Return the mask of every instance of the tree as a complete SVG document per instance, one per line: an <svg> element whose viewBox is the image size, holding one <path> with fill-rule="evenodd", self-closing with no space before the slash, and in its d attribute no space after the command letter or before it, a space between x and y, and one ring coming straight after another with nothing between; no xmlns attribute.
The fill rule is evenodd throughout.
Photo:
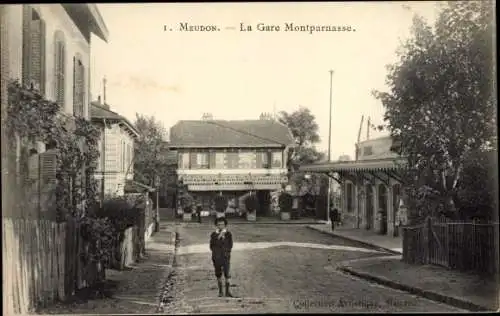
<svg viewBox="0 0 500 316"><path fill-rule="evenodd" d="M433 29L419 16L414 17L411 38L403 45L398 53L400 61L388 67L387 83L390 88L389 92L374 92L375 97L381 100L386 110L384 119L393 137L401 140L400 154L408 158L408 168L404 178L410 200L410 206L421 209L430 204L432 208L423 211L434 212L440 209L456 213L457 196L463 176L465 163L472 152L485 151L496 143L496 96L494 92L495 77L493 59L493 4L488 1L457 1L444 4Z"/></svg>
<svg viewBox="0 0 500 316"><path fill-rule="evenodd" d="M288 161L288 165L290 169L290 180L298 188L302 188L305 184L315 183L315 181L304 181L304 173L300 172L297 172L299 166L303 164L309 164L317 162L325 158L325 154L318 151L315 146L320 140L318 132L319 128L314 116L309 109L300 105L299 109L291 113L289 113L282 111L279 116L279 121L289 127L294 138L296 147L293 151L289 152ZM312 186L308 184L308 188L304 189L309 192L312 190ZM314 174L312 177L315 178Z"/></svg>
<svg viewBox="0 0 500 316"><path fill-rule="evenodd" d="M136 142L134 160L134 179L139 182L152 186L154 185L155 176L159 176L161 181L167 179L168 167L166 155L168 152L168 146L165 140L166 130L161 122L156 121L153 116L147 117L136 113L136 120L134 125L140 134L139 138Z"/></svg>

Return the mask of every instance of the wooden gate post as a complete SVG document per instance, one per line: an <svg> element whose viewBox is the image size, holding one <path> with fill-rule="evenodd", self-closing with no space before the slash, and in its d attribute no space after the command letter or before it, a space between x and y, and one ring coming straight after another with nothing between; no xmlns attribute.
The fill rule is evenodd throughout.
<svg viewBox="0 0 500 316"><path fill-rule="evenodd" d="M431 251L432 249L431 245L433 236L432 227L432 219L429 215L426 220L427 234L426 250L424 262L426 264L428 264L430 260Z"/></svg>

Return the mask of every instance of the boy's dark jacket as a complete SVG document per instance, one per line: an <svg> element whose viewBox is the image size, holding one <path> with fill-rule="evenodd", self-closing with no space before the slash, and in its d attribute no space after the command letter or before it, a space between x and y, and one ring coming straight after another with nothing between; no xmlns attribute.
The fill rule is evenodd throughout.
<svg viewBox="0 0 500 316"><path fill-rule="evenodd" d="M231 232L226 231L224 238L219 238L219 234L214 231L210 237L210 248L212 252L212 258L215 260L225 260L229 259L233 245L233 241Z"/></svg>

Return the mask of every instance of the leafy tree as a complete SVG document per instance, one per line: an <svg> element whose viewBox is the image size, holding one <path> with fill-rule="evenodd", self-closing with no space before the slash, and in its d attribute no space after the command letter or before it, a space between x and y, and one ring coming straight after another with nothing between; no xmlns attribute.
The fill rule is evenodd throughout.
<svg viewBox="0 0 500 316"><path fill-rule="evenodd" d="M430 26L419 16L414 17L411 38L403 44L398 54L400 61L388 67L387 82L390 88L389 92L374 92L375 96L380 99L386 109L385 120L393 137L401 140L400 153L408 158L408 168L404 175L410 206L427 214L441 210L456 214L458 197L464 173L465 164L471 152L480 152L491 148L496 142L496 96L494 92L495 77L493 59L493 35L494 7L490 1L456 1L443 4L434 28Z"/></svg>
<svg viewBox="0 0 500 316"><path fill-rule="evenodd" d="M161 122L155 120L154 116L148 117L138 114L136 114L136 120L134 125L140 133L140 137L136 142L134 160L134 177L136 181L153 186L154 182L155 176L159 176L161 181L167 179L168 167L166 156L168 149L167 143L165 142L166 130Z"/></svg>
<svg viewBox="0 0 500 316"><path fill-rule="evenodd" d="M296 146L294 150L289 152L288 160L288 164L290 171L290 182L294 183L296 188L302 188L304 185L308 187L304 189L309 192L312 190L312 186L307 185L316 181L305 181L303 172L297 172L298 167L303 164L309 164L317 162L325 158L325 154L317 150L315 146L320 140L319 133L318 135L319 128L314 116L308 108L300 106L299 109L291 113L289 113L282 111L279 116L279 121L289 127L294 138ZM316 174L311 176L315 178Z"/></svg>

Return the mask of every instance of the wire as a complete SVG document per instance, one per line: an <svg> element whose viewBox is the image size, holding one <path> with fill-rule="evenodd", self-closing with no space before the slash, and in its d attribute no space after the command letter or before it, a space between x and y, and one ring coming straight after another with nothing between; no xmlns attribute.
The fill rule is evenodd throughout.
<svg viewBox="0 0 500 316"><path fill-rule="evenodd" d="M203 121L206 123L215 125L221 127L229 129L239 133L257 138L274 143L275 143L279 144L283 146L287 146L288 145L276 140L264 137L248 132L235 128L212 121Z"/></svg>

